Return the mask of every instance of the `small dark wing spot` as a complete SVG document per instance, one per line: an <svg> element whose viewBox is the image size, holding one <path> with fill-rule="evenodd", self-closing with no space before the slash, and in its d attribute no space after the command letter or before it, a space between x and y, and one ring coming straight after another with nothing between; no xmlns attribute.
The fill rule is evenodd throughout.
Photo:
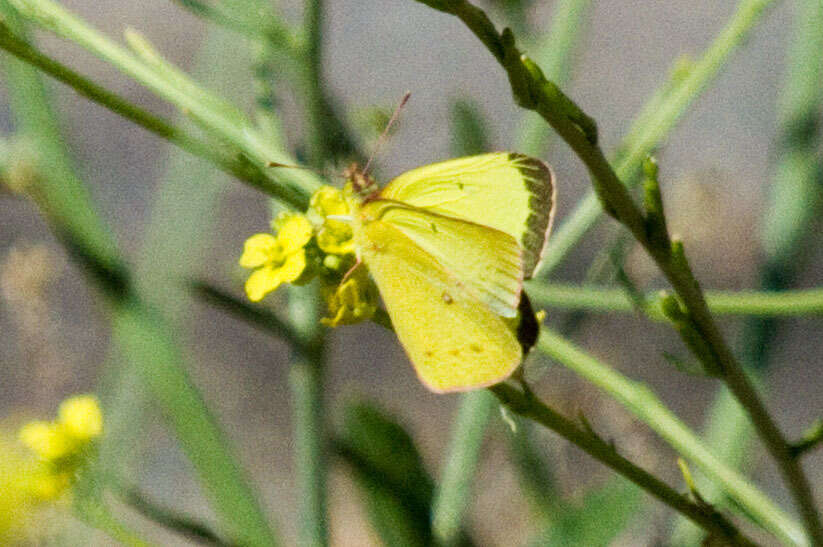
<svg viewBox="0 0 823 547"><path fill-rule="evenodd" d="M461 182L457 182L457 186L460 191L464 190L464 184Z"/></svg>
<svg viewBox="0 0 823 547"><path fill-rule="evenodd" d="M443 300L446 304L452 304L454 301L450 294L444 291L441 296Z"/></svg>
<svg viewBox="0 0 823 547"><path fill-rule="evenodd" d="M433 233L438 233L438 230L436 224L432 222L431 224L430 222L430 226Z"/></svg>
<svg viewBox="0 0 823 547"><path fill-rule="evenodd" d="M477 353L481 353L482 351L482 347L475 343L471 343L473 344L470 344L470 348L473 352Z"/></svg>

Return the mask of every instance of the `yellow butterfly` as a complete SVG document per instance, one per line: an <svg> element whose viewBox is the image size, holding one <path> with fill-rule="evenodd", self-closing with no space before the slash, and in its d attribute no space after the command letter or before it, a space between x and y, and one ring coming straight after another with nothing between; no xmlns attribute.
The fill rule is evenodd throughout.
<svg viewBox="0 0 823 547"><path fill-rule="evenodd" d="M422 382L434 392L463 391L492 385L506 379L517 368L536 337L536 322L523 290L523 280L530 278L540 261L551 227L555 200L553 173L543 161L515 153L499 152L454 159L421 167L402 174L378 191L372 178L355 169L348 170L353 236L357 257L367 266L379 290L398 337ZM523 345L524 329L535 331Z"/></svg>

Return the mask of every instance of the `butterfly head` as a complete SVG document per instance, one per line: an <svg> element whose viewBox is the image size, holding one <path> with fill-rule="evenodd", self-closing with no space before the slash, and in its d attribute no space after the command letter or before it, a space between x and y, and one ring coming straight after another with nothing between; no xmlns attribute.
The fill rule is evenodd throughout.
<svg viewBox="0 0 823 547"><path fill-rule="evenodd" d="M346 181L351 184L352 189L356 195L363 199L367 199L378 192L378 185L374 178L361 169L358 164L353 163L344 170L343 174Z"/></svg>

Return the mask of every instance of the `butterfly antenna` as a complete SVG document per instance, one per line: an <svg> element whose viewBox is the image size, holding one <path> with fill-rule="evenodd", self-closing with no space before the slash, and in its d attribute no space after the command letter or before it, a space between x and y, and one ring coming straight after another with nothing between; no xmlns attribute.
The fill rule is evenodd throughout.
<svg viewBox="0 0 823 547"><path fill-rule="evenodd" d="M380 150L387 139L388 132L397 120L403 108L409 99L412 92L407 91L394 111L385 128L381 134L375 146L375 148L371 156L367 162L362 172L364 175L367 174L371 165L372 161L377 155Z"/></svg>

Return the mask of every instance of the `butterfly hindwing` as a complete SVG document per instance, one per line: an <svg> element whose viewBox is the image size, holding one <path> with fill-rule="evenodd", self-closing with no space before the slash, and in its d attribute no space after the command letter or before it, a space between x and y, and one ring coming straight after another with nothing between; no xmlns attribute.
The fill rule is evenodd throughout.
<svg viewBox="0 0 823 547"><path fill-rule="evenodd" d="M397 335L422 382L436 392L460 391L487 386L502 381L516 369L522 358L522 351L515 332L506 320L466 290L458 279L444 268L434 256L420 247L394 222L376 220L363 225L356 237L363 259L378 287Z"/></svg>
<svg viewBox="0 0 823 547"><path fill-rule="evenodd" d="M380 193L380 199L394 200L435 213L458 218L493 228L512 236L523 249L523 274L526 279L530 278L541 259L551 225L554 206L554 177L548 165L541 161L521 154L505 152L497 152L455 159L428 165L411 170L394 179Z"/></svg>

